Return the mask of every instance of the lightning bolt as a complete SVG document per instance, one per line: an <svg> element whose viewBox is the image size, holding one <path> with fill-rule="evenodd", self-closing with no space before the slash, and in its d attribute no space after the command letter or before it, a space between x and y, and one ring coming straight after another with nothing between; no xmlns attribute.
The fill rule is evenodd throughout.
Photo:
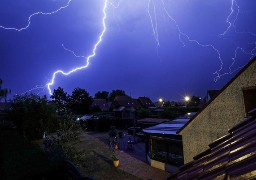
<svg viewBox="0 0 256 180"><path fill-rule="evenodd" d="M35 87L20 94L22 95L26 94L39 89L42 89L42 91L38 92L37 95L38 95L43 92L46 88L45 84L44 86L42 85L36 85Z"/></svg>
<svg viewBox="0 0 256 180"><path fill-rule="evenodd" d="M86 57L81 55L77 55L74 51L67 48L62 44L63 49L69 52L75 56L77 58L85 58L86 60Z"/></svg>
<svg viewBox="0 0 256 180"><path fill-rule="evenodd" d="M31 23L31 19L35 16L40 15L51 15L57 13L62 10L68 7L70 4L72 0L68 0L67 4L64 6L62 6L56 10L51 12L36 12L30 15L27 22L27 25L21 28L8 27L0 26L0 28L7 30L11 30L20 31L18 32L25 30L29 28Z"/></svg>
<svg viewBox="0 0 256 180"><path fill-rule="evenodd" d="M54 85L55 79L58 74L61 74L67 76L75 72L86 68L89 66L91 58L93 58L96 54L96 52L97 48L102 41L103 36L106 30L106 25L105 20L107 16L106 13L107 3L110 3L113 7L118 8L120 3L120 1L118 1L117 5L115 5L111 2L108 2L108 0L105 0L103 9L102 11L104 15L102 21L103 29L99 36L98 40L93 47L93 49L91 55L87 56L88 57L76 55L77 54L73 51L67 48L62 44L63 49L73 54L75 57L80 58L84 58L85 60L85 65L73 69L67 72L61 71L63 70L58 70L53 73L52 78L45 86L38 86L38 85L31 89L21 94L24 94L35 90L42 89L44 90L47 87L49 94L52 95L52 93L51 86ZM56 10L51 12L36 12L32 14L28 17L28 21L27 25L21 28L17 28L11 27L0 26L0 28L7 30L11 30L20 31L18 32L25 30L29 28L31 24L31 20L34 16L41 15L51 15L57 13L62 10L68 7L70 4L72 0L68 0L67 4L64 6L62 6Z"/></svg>
<svg viewBox="0 0 256 180"><path fill-rule="evenodd" d="M158 29L157 13L156 6L156 2L160 3L164 13L168 18L174 25L176 29L179 39L180 43L184 46L186 46L185 41L195 44L203 48L209 48L214 52L220 63L220 68L213 73L216 77L214 79L215 82L224 75L231 74L239 69L240 67L234 70L232 70L237 58L239 52L248 55L252 57L256 55L256 41L252 42L253 47L251 51L247 51L243 48L239 46L234 50L234 57L232 58L232 62L229 68L229 72L224 73L220 73L223 68L223 61L221 55L220 50L212 44L205 44L201 43L197 40L190 37L189 35L182 31L177 21L171 15L167 10L165 4L164 0L148 0L147 7L147 11L151 26L154 38L157 48L160 48L160 43ZM106 25L105 21L107 17L106 10L108 4L117 9L120 5L121 0L119 0L115 3L108 0L104 0L104 6L102 10L103 16L102 20L102 24L103 28L96 42L93 47L92 52L89 56L85 57L86 56L77 55L74 51L67 48L62 44L63 49L73 54L77 58L84 58L86 63L82 66L72 69L69 71L65 72L61 70L58 70L53 73L50 81L46 85L42 86L36 86L30 90L25 92L30 92L39 89L43 89L43 90L47 88L50 95L52 94L51 86L53 86L55 81L56 76L60 74L67 76L75 72L80 70L85 69L89 66L91 59L96 56L96 52L98 47L101 43L106 30ZM249 32L243 32L237 31L236 24L239 14L240 8L236 0L231 0L230 12L226 18L226 22L228 25L224 32L219 35L223 37L228 33L229 33L233 26L236 33L241 34L249 34L254 37L256 37L256 34ZM23 31L30 27L31 21L34 16L41 15L51 15L57 13L62 10L68 7L72 0L68 0L65 6L62 6L56 10L51 12L38 12L31 14L28 18L27 25L21 28L8 27L0 26L0 28L7 30ZM235 12L236 13L234 17L233 22L231 19Z"/></svg>
<svg viewBox="0 0 256 180"><path fill-rule="evenodd" d="M105 0L104 6L102 11L104 15L102 21L103 29L100 35L99 36L98 40L95 44L92 51L92 54L85 58L86 60L86 62L84 66L81 66L73 69L67 72L61 71L63 70L58 70L53 73L52 78L50 82L46 84L47 87L50 95L52 95L52 92L51 87L54 83L55 81L56 75L61 74L67 76L77 71L87 68L89 66L91 58L93 58L96 54L96 52L97 48L102 41L103 36L106 30L106 25L105 21L107 16L106 13L107 4L108 0Z"/></svg>
<svg viewBox="0 0 256 180"><path fill-rule="evenodd" d="M237 2L237 0L232 0L231 2L230 13L227 18L226 21L226 22L228 25L224 32L219 35L221 36L225 36L230 30L233 26L233 28L236 34L248 34L253 37L256 38L256 34L251 32L242 32L237 30L236 23L237 20L240 12L240 7ZM234 52L234 57L232 58L232 62L230 66L229 67L229 72L223 73L221 74L217 73L217 77L215 78L220 78L225 75L229 75L237 71L242 68L244 67L242 66L241 66L233 70L232 69L232 68L236 61L238 52L240 52L243 54L250 56L249 59L252 59L256 54L256 52L254 52L256 49L256 41L255 41L248 44L252 44L254 45L251 51L249 52L247 51L243 48L239 46L237 46ZM235 12L236 11L235 17L234 18L232 22L230 19L231 17Z"/></svg>
<svg viewBox="0 0 256 180"><path fill-rule="evenodd" d="M175 19L170 14L167 10L165 4L164 0L160 0L162 6L161 6L165 14L169 19L172 23L173 22L177 31L180 43L184 46L186 46L185 39L189 42L194 43L199 46L203 48L210 48L216 55L220 63L220 65L219 69L214 72L215 77L214 78L214 82L217 82L222 76L234 73L236 71L242 68L243 67L239 67L233 71L232 68L236 61L238 52L251 56L250 59L255 56L256 45L256 41L250 44L254 44L254 48L249 52L244 49L243 48L238 46L234 51L234 57L232 58L232 62L230 66L229 67L229 72L221 73L224 64L221 55L220 51L217 47L212 44L204 44L195 39L193 39L187 34L182 31L179 25ZM230 30L232 26L234 28L236 33L244 34L246 33L251 35L252 36L256 37L256 34L255 34L251 32L238 32L235 25L236 21L237 21L240 10L240 8L236 0L232 0L230 10L231 10L226 19L226 24L227 22L228 26L223 33L219 34L222 36L226 35ZM150 21L154 38L158 48L160 45L157 23L156 14L155 4L154 0L148 0L148 14ZM152 16L150 9L150 4L153 4L153 14ZM236 13L233 21L230 20L233 15L236 10ZM153 16L156 17L153 20Z"/></svg>
<svg viewBox="0 0 256 180"><path fill-rule="evenodd" d="M160 45L158 32L157 17L156 13L156 9L154 1L149 0L148 3L148 14L151 24L153 34L156 42L156 46L159 47ZM150 12L150 5L152 1L154 16L154 20Z"/></svg>
<svg viewBox="0 0 256 180"><path fill-rule="evenodd" d="M176 20L173 18L167 10L165 6L165 4L164 0L161 0L162 7L164 11L164 12L168 18L169 18L171 22L173 22L175 26L178 33L178 35L180 43L182 43L183 47L186 45L184 41L183 42L182 37L186 39L187 39L187 41L194 43L201 47L205 48L209 48L213 50L218 58L220 62L220 69L213 73L214 74L218 74L218 71L221 71L223 68L223 60L222 60L220 52L214 45L210 44L203 44L201 43L197 40L190 37L180 29L180 27ZM152 29L157 45L158 46L160 46L160 44L158 36L157 27L157 22L155 26L154 26L152 18L152 15L150 14L149 5L151 1L152 0L149 0L148 3L148 10L149 18L151 23ZM155 6L154 4L154 14L156 13ZM218 79L215 78L214 81L216 82ZM155 19L156 21L156 18Z"/></svg>
<svg viewBox="0 0 256 180"><path fill-rule="evenodd" d="M236 14L234 22L236 21L239 13L239 6L237 4L236 0L232 0L231 3L231 5L230 10L231 10L229 15L227 17L226 22L228 25L225 31L219 35L223 36L228 32L232 25L232 21L231 23L230 19L234 12L234 6L238 7L238 12Z"/></svg>

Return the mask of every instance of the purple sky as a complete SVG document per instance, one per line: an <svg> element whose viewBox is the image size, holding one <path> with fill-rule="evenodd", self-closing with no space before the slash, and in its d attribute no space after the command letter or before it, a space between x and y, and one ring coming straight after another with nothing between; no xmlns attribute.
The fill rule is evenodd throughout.
<svg viewBox="0 0 256 180"><path fill-rule="evenodd" d="M96 51L96 56L92 58L88 68L74 73L68 76L58 74L51 89L61 86L69 93L76 87L84 88L93 96L98 91L110 91L114 89L122 89L134 97L148 96L154 101L161 97L167 100L181 100L184 95L193 95L204 97L208 89L221 89L238 71L230 73L246 64L256 53L256 21L255 16L256 0L216 0L212 1L198 0L109 0L107 4L106 31ZM49 94L45 85L50 82L54 71L59 69L67 71L85 64L85 59L76 57L70 52L64 49L62 45L81 56L89 56L92 52L93 47L103 29L102 23L104 0L72 0L68 7L52 15L39 15L31 17L30 28L20 31L3 29L7 27L21 28L26 26L30 15L36 12L52 12L67 4L68 0L1 0L0 7L0 77L4 82L3 86L12 89L12 95L23 93L39 85L46 88L31 91L35 93ZM227 73L214 81L217 76L216 71L221 75ZM218 56L220 54L221 62Z"/></svg>

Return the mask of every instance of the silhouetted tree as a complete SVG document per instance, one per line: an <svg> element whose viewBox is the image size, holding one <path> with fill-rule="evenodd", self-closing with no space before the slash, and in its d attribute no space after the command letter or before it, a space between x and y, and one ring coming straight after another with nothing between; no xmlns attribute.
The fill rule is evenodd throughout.
<svg viewBox="0 0 256 180"><path fill-rule="evenodd" d="M93 103L93 100L91 96L89 96L89 93L84 89L79 88L75 88L73 91L69 101L71 109L74 114L82 114L90 112L92 101Z"/></svg>
<svg viewBox="0 0 256 180"><path fill-rule="evenodd" d="M95 98L98 99L107 99L109 94L109 92L105 91L99 91L95 94Z"/></svg>
<svg viewBox="0 0 256 180"><path fill-rule="evenodd" d="M116 96L125 96L126 94L124 90L112 90L112 91L109 96L109 100L112 101L114 100Z"/></svg>
<svg viewBox="0 0 256 180"><path fill-rule="evenodd" d="M56 104L59 114L62 113L64 113L68 111L68 103L69 99L67 94L68 93L64 92L63 88L59 87L56 89L54 89L53 94L52 93L51 97L53 100L52 102Z"/></svg>
<svg viewBox="0 0 256 180"><path fill-rule="evenodd" d="M15 96L11 102L11 111L9 112L9 116L11 120L13 120L15 124L19 131L20 132L26 137L30 139L42 138L43 134L44 131L53 132L58 128L58 118L56 112L56 106L51 102L47 101L47 99L45 95L42 99L40 96L33 94L25 94L25 95L18 96L20 95Z"/></svg>

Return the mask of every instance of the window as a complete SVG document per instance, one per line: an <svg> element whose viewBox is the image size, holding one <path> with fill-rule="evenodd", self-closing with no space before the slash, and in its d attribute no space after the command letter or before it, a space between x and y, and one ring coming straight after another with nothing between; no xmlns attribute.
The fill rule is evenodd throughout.
<svg viewBox="0 0 256 180"><path fill-rule="evenodd" d="M161 162L170 164L181 165L184 163L183 156L183 151L182 142L178 140L167 138L166 138L155 137L151 139L151 159L156 160Z"/></svg>
<svg viewBox="0 0 256 180"><path fill-rule="evenodd" d="M248 112L256 108L256 87L252 88L244 89L243 92L244 99L245 111L245 112L247 116Z"/></svg>

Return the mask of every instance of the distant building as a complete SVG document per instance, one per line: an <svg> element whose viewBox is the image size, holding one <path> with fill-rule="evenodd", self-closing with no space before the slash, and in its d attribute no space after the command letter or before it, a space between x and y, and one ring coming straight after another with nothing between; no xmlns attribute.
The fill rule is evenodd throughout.
<svg viewBox="0 0 256 180"><path fill-rule="evenodd" d="M124 120L135 120L136 116L136 112L135 108L131 107L120 106L120 107L113 109L114 115L115 113L115 118L118 118Z"/></svg>
<svg viewBox="0 0 256 180"><path fill-rule="evenodd" d="M132 98L128 96L117 96L112 103L111 107L113 108L117 108L121 106L128 107L132 107L137 110L138 109L142 108L141 107L140 103L135 99Z"/></svg>
<svg viewBox="0 0 256 180"><path fill-rule="evenodd" d="M93 99L92 107L99 107L101 111L109 111L111 106L112 102L107 102L107 100L105 99Z"/></svg>
<svg viewBox="0 0 256 180"><path fill-rule="evenodd" d="M203 109L202 109L189 121L178 132L179 135L182 135L183 143L184 158L185 164L193 160L193 157L207 149L209 144L215 140L225 135L228 129L232 128L236 124L240 122L247 116L248 112L256 107L256 58L255 58L245 66L228 84L224 86L222 90L218 94L218 95L212 98Z"/></svg>
<svg viewBox="0 0 256 180"><path fill-rule="evenodd" d="M115 114L115 117L120 119L129 120L134 120L136 117L136 110L140 109L141 107L141 106L137 100L132 98L128 96L117 96L112 103L111 107L113 110Z"/></svg>
<svg viewBox="0 0 256 180"><path fill-rule="evenodd" d="M143 108L150 108L155 107L155 105L151 100L150 98L146 97L140 97L139 96L138 101Z"/></svg>

